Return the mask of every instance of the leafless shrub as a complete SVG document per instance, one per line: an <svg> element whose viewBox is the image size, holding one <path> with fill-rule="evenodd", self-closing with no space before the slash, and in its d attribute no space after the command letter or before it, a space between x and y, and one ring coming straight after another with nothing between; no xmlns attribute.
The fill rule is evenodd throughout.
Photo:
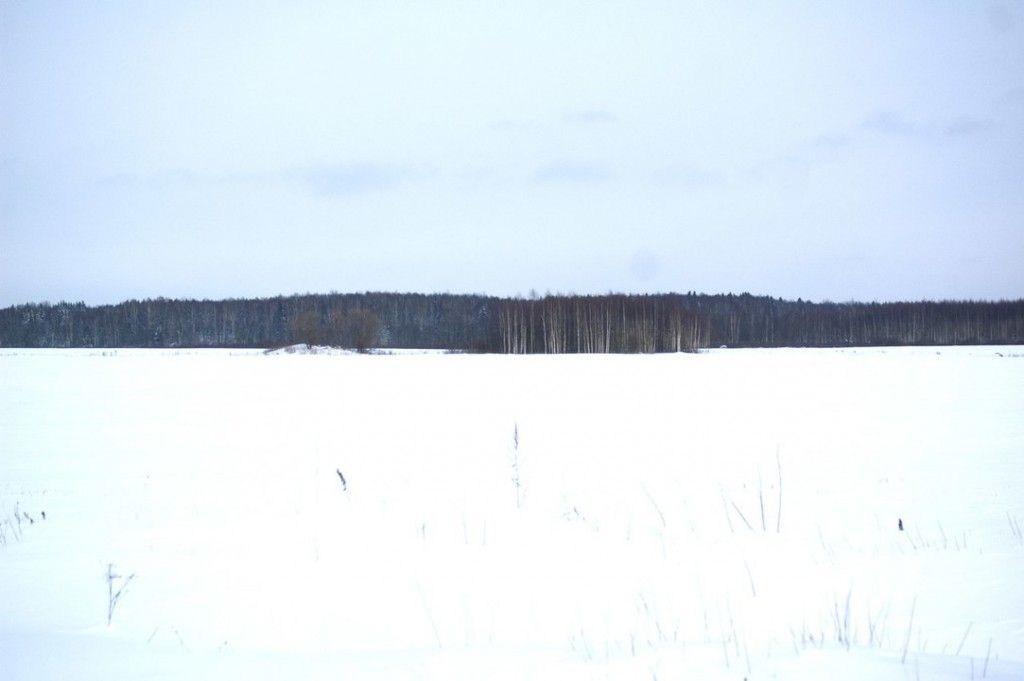
<svg viewBox="0 0 1024 681"><path fill-rule="evenodd" d="M309 347L322 343L323 337L323 327L320 317L317 313L310 311L300 313L293 318L290 324L290 328L293 338L297 342L304 343Z"/></svg>
<svg viewBox="0 0 1024 681"><path fill-rule="evenodd" d="M108 564L108 570L106 574L108 585L108 627L111 623L113 614L117 604L128 586L135 576L134 573L126 577L114 573L114 564ZM120 579L119 586L115 589L115 583Z"/></svg>

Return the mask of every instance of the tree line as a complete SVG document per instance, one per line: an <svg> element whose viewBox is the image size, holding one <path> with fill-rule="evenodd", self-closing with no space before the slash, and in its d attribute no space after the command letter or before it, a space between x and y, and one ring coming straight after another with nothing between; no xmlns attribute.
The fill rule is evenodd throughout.
<svg viewBox="0 0 1024 681"><path fill-rule="evenodd" d="M645 295L609 295L599 296L546 296L542 298L505 299L497 307L501 352L522 354L539 353L645 353L692 351L709 343L710 336L706 318L688 309L682 296L671 294Z"/></svg>
<svg viewBox="0 0 1024 681"><path fill-rule="evenodd" d="M0 347L278 347L301 342L366 349L370 347L447 349L473 352L538 353L674 352L721 346L737 347L998 344L1024 343L1024 301L934 301L883 303L816 303L750 295L664 294L554 295L503 298L483 295L368 292L294 295L260 299L194 300L151 299L96 306L68 302L17 305L0 310Z"/></svg>

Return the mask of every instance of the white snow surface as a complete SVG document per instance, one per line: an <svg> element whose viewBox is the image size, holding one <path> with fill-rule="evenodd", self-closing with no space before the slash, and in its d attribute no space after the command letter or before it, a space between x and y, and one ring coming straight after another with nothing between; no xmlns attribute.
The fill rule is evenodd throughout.
<svg viewBox="0 0 1024 681"><path fill-rule="evenodd" d="M0 679L1001 679L1024 679L1024 347L718 350L694 354L635 356L360 355L167 350L0 350ZM124 587L109 619L110 594Z"/></svg>

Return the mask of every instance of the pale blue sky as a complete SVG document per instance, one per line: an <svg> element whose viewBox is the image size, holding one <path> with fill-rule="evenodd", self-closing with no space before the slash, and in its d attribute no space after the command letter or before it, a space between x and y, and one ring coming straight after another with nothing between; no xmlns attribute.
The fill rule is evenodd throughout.
<svg viewBox="0 0 1024 681"><path fill-rule="evenodd" d="M1024 2L555 2L63 2L0 0L0 305L58 299L104 303L132 297L235 297L311 291L396 290L474 292L739 291L816 299L1024 298Z"/></svg>

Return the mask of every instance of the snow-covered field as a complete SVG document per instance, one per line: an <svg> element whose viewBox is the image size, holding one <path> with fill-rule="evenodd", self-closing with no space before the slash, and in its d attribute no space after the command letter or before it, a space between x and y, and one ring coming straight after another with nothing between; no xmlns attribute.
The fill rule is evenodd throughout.
<svg viewBox="0 0 1024 681"><path fill-rule="evenodd" d="M249 351L0 350L0 679L282 678L365 679L1024 679L1024 349L1019 346L853 350L722 350L692 355L627 356L309 355Z"/></svg>

